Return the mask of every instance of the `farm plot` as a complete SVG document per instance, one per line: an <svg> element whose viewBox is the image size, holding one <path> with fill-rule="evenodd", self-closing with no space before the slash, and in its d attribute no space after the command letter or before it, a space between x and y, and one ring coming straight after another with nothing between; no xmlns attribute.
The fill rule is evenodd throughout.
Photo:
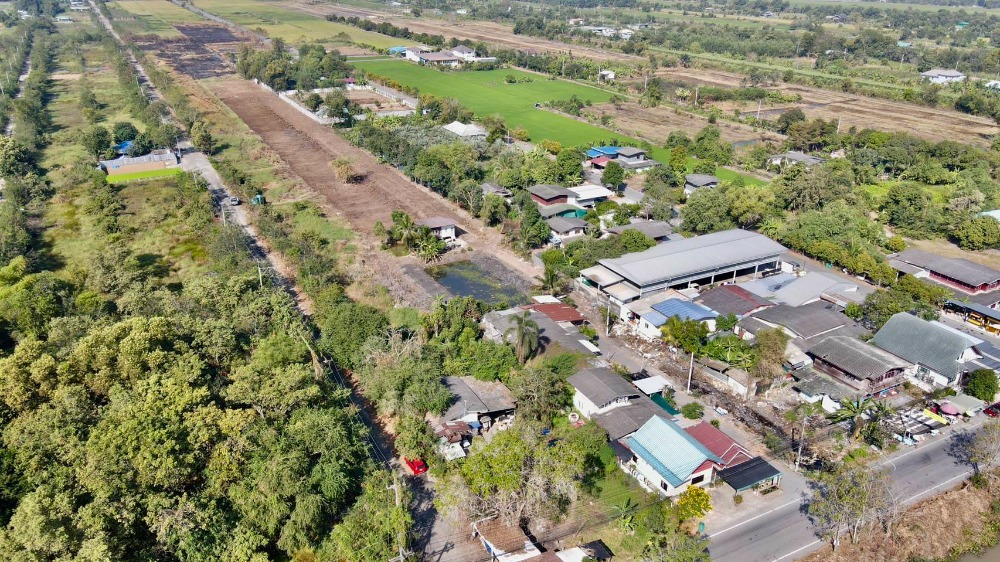
<svg viewBox="0 0 1000 562"><path fill-rule="evenodd" d="M182 33L175 27L179 24L195 23L202 20L199 16L172 3L167 0L119 0L106 4L115 21L128 21L128 30L135 35L149 33L164 38L172 38L179 37Z"/></svg>
<svg viewBox="0 0 1000 562"><path fill-rule="evenodd" d="M399 44L399 40L385 35L366 31L342 24L330 22L324 19L285 8L283 4L254 0L196 0L193 4L206 11L217 15L250 29L259 29L272 38L280 38L290 43L319 42L327 44L348 44L352 42L365 44L380 48L388 48Z"/></svg>
<svg viewBox="0 0 1000 562"><path fill-rule="evenodd" d="M868 97L793 84L782 84L774 88L788 94L798 94L802 98L800 102L784 104L764 104L761 117L774 118L787 109L797 107L803 110L809 118L839 119L843 130L851 127L910 133L931 141L952 140L986 145L999 130L991 119L973 116L946 109L926 107L908 103ZM744 77L738 74L695 68L673 68L659 70L658 74L669 79L680 80L693 84L726 87L739 87ZM756 113L756 103L742 105L746 113Z"/></svg>
<svg viewBox="0 0 1000 562"><path fill-rule="evenodd" d="M142 36L135 39L136 44L145 51L149 52L171 65L177 71L195 79L201 79L226 75L232 72L232 65L224 54L235 51L242 39L234 34L227 28L217 24L202 23L175 26L181 36L170 39L158 39L153 36Z"/></svg>
<svg viewBox="0 0 1000 562"><path fill-rule="evenodd" d="M616 105L609 103L595 105L588 110L600 115L612 116L615 127L619 130L626 131L648 140L655 145L662 145L670 133L676 130L681 130L693 137L696 133L708 125L707 118L685 113L677 113L670 107L644 107L632 101ZM765 131L756 131L751 127L739 124L719 121L717 125L721 131L723 139L729 142L741 142L770 140L779 142L784 138L776 133Z"/></svg>
<svg viewBox="0 0 1000 562"><path fill-rule="evenodd" d="M540 75L508 69L477 72L444 72L399 60L356 62L356 66L397 81L402 84L418 88L420 92L446 98L454 98L479 115L500 114L510 127L525 127L534 141L549 139L570 146L584 145L611 137L612 133L604 129L547 111L536 108L535 104L555 100L565 100L575 95L581 99L598 103L608 101L612 94L606 91L562 80L550 80ZM504 82L507 76L513 76L520 83L509 84Z"/></svg>

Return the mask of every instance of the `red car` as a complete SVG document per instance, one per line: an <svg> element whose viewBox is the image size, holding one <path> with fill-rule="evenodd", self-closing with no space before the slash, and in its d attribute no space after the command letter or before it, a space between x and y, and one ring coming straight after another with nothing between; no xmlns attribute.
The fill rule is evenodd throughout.
<svg viewBox="0 0 1000 562"><path fill-rule="evenodd" d="M983 411L987 416L992 417L997 417L1000 413L1000 403L997 403L990 406Z"/></svg>
<svg viewBox="0 0 1000 562"><path fill-rule="evenodd" d="M407 466L414 475L419 475L427 472L428 469L426 464L422 460L418 459L408 459L404 457L404 461Z"/></svg>

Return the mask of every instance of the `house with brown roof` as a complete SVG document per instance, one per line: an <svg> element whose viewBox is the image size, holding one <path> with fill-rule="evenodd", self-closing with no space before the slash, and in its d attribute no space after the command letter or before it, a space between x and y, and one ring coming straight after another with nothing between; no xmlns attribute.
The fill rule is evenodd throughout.
<svg viewBox="0 0 1000 562"><path fill-rule="evenodd" d="M903 383L906 372L915 370L913 364L889 352L855 338L847 336L830 336L808 349L807 353L813 360L813 368L829 375L835 379L866 395L872 395Z"/></svg>
<svg viewBox="0 0 1000 562"><path fill-rule="evenodd" d="M507 526L499 517L493 517L472 523L473 535L480 540L487 553L497 562L517 562L539 556L541 552L519 526Z"/></svg>
<svg viewBox="0 0 1000 562"><path fill-rule="evenodd" d="M586 319L576 308L561 302L556 303L536 303L523 306L522 308L535 311L544 315L554 322L561 323L565 322L575 325L579 325L584 323Z"/></svg>
<svg viewBox="0 0 1000 562"><path fill-rule="evenodd" d="M545 184L538 184L528 188L528 192L530 193L533 200L540 205L548 206L559 204L570 204L575 205L577 195L568 189L560 186Z"/></svg>
<svg viewBox="0 0 1000 562"><path fill-rule="evenodd" d="M771 301L754 294L735 284L726 284L705 291L694 301L722 315L732 314L738 317L744 317L774 305Z"/></svg>

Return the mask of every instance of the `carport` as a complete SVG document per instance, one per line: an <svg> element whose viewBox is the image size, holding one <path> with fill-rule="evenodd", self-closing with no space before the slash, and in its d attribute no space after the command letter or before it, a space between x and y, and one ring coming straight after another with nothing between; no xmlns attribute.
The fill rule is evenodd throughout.
<svg viewBox="0 0 1000 562"><path fill-rule="evenodd" d="M771 465L761 457L758 456L739 464L725 469L719 472L719 477L731 487L738 494L748 490L762 490L779 486L782 475L781 471Z"/></svg>

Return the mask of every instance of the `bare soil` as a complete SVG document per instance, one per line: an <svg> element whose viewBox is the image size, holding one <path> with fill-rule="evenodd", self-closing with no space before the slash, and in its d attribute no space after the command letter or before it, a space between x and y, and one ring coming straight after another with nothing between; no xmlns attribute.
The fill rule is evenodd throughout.
<svg viewBox="0 0 1000 562"><path fill-rule="evenodd" d="M478 41L523 50L533 50L540 53L565 53L570 51L576 56L598 60L609 60L644 61L643 57L607 51L591 47L514 34L510 26L490 22L461 20L449 21L420 18L404 18L369 9L337 4L315 4L307 0L293 0L284 4L288 8L319 17L333 14L344 17L353 16L391 23L398 26L407 28L416 33L425 33Z"/></svg>
<svg viewBox="0 0 1000 562"><path fill-rule="evenodd" d="M878 531L855 545L845 536L836 551L827 546L803 559L804 562L874 562L939 559L948 554L951 548L962 543L967 538L967 529L982 530L984 514L989 510L990 492L966 485L960 488L924 501L907 510L891 538L887 538Z"/></svg>
<svg viewBox="0 0 1000 562"><path fill-rule="evenodd" d="M655 144L660 145L665 141L670 132L681 130L692 136L709 124L706 118L684 112L679 113L668 107L644 107L637 103L627 102L617 107L610 103L593 105L589 110L599 115L611 115L616 128L626 133L648 139ZM760 141L771 140L779 143L784 136L768 131L756 131L750 126L721 121L717 123L720 129L724 140L731 142Z"/></svg>
<svg viewBox="0 0 1000 562"><path fill-rule="evenodd" d="M498 231L483 227L481 222L448 200L412 182L397 170L380 163L366 152L349 143L330 128L309 119L273 94L248 81L228 78L206 84L288 167L290 173L302 179L310 189L321 196L323 202L345 218L359 235L362 248L368 247L371 251L363 251L353 274L368 275L366 271L375 273L374 280L388 281L387 286L393 292L393 277L400 277L400 265L413 262L410 258L397 259L377 250L377 243L371 234L375 222L390 224L392 210L404 210L415 219L441 216L453 219L464 233L462 237L471 248L486 252L500 260L509 269L528 279L537 274L536 268L502 247L502 237ZM330 164L333 160L344 157L351 159L358 173L365 175L365 181L355 184L345 184L336 177Z"/></svg>
<svg viewBox="0 0 1000 562"><path fill-rule="evenodd" d="M200 79L223 76L233 72L233 67L226 55L236 51L239 45L247 40L232 33L227 27L216 24L207 23L201 24L178 25L174 27L182 33L183 37L164 39L154 35L136 36L131 39L144 51L154 54L177 71L194 79Z"/></svg>
<svg viewBox="0 0 1000 562"><path fill-rule="evenodd" d="M374 111L398 111L411 109L411 108L390 98L373 91L363 90L349 90L345 92L346 97L358 104L364 109L370 109Z"/></svg>
<svg viewBox="0 0 1000 562"><path fill-rule="evenodd" d="M787 109L798 107L810 118L840 119L842 130L852 127L910 133L932 141L950 140L987 145L1000 130L991 119L964 114L953 110L921 106L904 102L886 100L792 84L781 84L771 88L787 94L798 94L802 98L801 102L781 104L764 104L760 115L765 118L775 118ZM740 74L697 68L669 68L659 70L658 75L671 79L684 81L696 85L706 85L732 88L740 86L744 78ZM738 105L746 114L756 114L757 103L737 104L726 103L717 105L726 113Z"/></svg>

